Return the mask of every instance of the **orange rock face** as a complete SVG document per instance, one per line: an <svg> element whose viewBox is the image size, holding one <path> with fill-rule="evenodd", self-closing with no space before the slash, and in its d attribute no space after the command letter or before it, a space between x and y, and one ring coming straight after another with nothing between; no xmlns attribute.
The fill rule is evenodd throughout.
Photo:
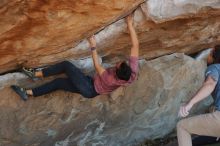
<svg viewBox="0 0 220 146"><path fill-rule="evenodd" d="M140 4L144 0L125 0L121 1L115 0L64 0L60 1L54 0L33 0L29 1L23 0L5 0L0 2L0 72L2 72L17 68L19 64L24 64L35 58L39 59L43 56L59 53L76 45L76 43L115 20L123 14ZM39 62L32 62L32 65L40 65Z"/></svg>
<svg viewBox="0 0 220 146"><path fill-rule="evenodd" d="M60 1L50 0L33 0L29 1L23 0L5 0L0 2L0 74L12 70L17 69L21 66L37 67L54 63L66 59L76 59L89 57L90 53L86 39L91 34L96 33L99 54L103 57L105 62L114 62L116 56L120 59L129 54L130 43L130 39L126 29L126 25L124 21L119 19L141 4L139 8L135 11L134 18L134 22L140 43L140 53L142 58L152 58L176 52L193 53L214 45L220 42L219 32L220 30L220 9L219 2L215 1L206 2L197 0L193 1L187 0L171 0L168 2L157 0L149 0L142 4L143 0L65 0Z"/></svg>

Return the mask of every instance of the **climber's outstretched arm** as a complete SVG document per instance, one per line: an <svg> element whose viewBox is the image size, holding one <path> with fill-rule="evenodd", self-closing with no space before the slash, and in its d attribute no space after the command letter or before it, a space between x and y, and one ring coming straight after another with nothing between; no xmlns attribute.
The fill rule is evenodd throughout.
<svg viewBox="0 0 220 146"><path fill-rule="evenodd" d="M96 49L96 41L94 37L95 36L93 36L89 38L89 41L92 54L93 62L95 68L98 74L101 75L105 70L102 66L99 61L98 56Z"/></svg>
<svg viewBox="0 0 220 146"><path fill-rule="evenodd" d="M131 51L131 56L138 57L139 55L139 44L138 40L137 35L133 26L133 21L132 16L131 14L127 16L126 19L127 24L130 35L131 40L132 44Z"/></svg>

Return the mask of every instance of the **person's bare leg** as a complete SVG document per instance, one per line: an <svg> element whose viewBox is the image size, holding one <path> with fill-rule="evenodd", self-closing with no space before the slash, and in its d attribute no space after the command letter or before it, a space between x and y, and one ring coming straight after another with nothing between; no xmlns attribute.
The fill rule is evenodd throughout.
<svg viewBox="0 0 220 146"><path fill-rule="evenodd" d="M43 77L43 72L41 71L36 71L34 75L36 77Z"/></svg>
<svg viewBox="0 0 220 146"><path fill-rule="evenodd" d="M26 90L27 95L29 95L33 96L33 93L31 89L27 89L29 90Z"/></svg>

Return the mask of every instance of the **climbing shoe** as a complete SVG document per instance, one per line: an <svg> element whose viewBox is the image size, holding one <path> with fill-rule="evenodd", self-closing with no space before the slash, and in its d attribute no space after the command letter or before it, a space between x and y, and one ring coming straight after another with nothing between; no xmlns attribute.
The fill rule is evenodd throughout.
<svg viewBox="0 0 220 146"><path fill-rule="evenodd" d="M11 86L11 87L22 99L22 100L26 101L28 98L25 88L22 88L18 86L14 85Z"/></svg>
<svg viewBox="0 0 220 146"><path fill-rule="evenodd" d="M23 73L29 77L34 81L40 80L39 79L39 78L35 76L35 69L29 68L27 68L23 67L22 70Z"/></svg>

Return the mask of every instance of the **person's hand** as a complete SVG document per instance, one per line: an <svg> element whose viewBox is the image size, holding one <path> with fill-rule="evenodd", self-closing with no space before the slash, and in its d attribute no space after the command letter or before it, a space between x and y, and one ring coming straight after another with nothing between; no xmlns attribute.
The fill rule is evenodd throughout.
<svg viewBox="0 0 220 146"><path fill-rule="evenodd" d="M94 47L96 47L96 41L94 35L92 35L88 40L91 48Z"/></svg>
<svg viewBox="0 0 220 146"><path fill-rule="evenodd" d="M133 22L132 15L133 14L129 14L126 18L127 25L130 25L131 23L131 26Z"/></svg>
<svg viewBox="0 0 220 146"><path fill-rule="evenodd" d="M189 111L191 110L192 106L189 102L188 104L180 107L179 114L178 112L179 117L185 117L189 115Z"/></svg>

